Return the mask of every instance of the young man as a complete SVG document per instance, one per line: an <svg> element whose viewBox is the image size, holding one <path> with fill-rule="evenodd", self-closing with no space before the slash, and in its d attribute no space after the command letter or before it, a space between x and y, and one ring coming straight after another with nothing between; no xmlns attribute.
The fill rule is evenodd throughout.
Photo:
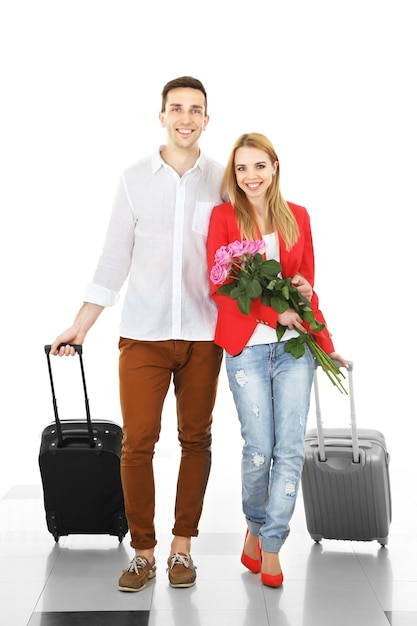
<svg viewBox="0 0 417 626"><path fill-rule="evenodd" d="M206 237L212 207L221 202L220 190L224 167L200 153L199 140L209 121L205 88L199 80L186 76L169 81L163 88L160 121L167 134L166 145L125 171L121 177L103 249L92 283L87 287L83 304L70 328L59 335L51 347L51 354L74 355L74 350L69 344L82 344L88 332L106 306L114 305L126 278L128 282L122 313L119 346L120 397L124 432L121 471L126 511L135 556L119 579L118 588L122 591L140 591L156 573L154 550L156 543L154 523L155 496L153 466L154 448L160 433L162 408L172 378L176 396L179 439L182 451L178 477L172 543L168 563L169 582L172 587L190 587L196 582L196 571L190 554L191 538L198 535L198 528L211 462L211 423L223 350L213 343L217 309L210 297L206 257Z"/></svg>

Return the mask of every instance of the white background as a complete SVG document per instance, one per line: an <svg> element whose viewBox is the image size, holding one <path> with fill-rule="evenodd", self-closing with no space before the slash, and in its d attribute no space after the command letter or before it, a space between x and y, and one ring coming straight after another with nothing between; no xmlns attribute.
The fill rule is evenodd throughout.
<svg viewBox="0 0 417 626"><path fill-rule="evenodd" d="M260 131L272 138L280 158L282 190L286 198L307 207L311 216L316 256L316 288L338 351L354 362L357 413L360 426L380 428L386 435L394 464L406 470L411 467L416 432L415 387L415 303L416 115L416 71L415 2L403 0L292 0L236 1L204 3L128 0L3 0L0 10L1 99L0 282L2 343L1 408L2 435L0 485L2 492L12 484L40 482L37 461L41 430L53 417L44 347L72 322L99 255L120 171L154 150L166 138L158 120L161 88L168 80L186 74L197 76L207 86L210 121L201 143L204 152L225 163L235 138L243 132ZM104 312L86 340L84 354L92 417L120 421L117 376L119 305ZM229 392L222 376L215 414L214 442L232 434L231 445L241 446ZM77 363L71 359L53 360L59 383L65 370L65 383L56 390L62 418L82 416L82 399L65 397ZM325 382L322 387L332 409L323 417L342 426L350 422L343 398ZM175 438L173 403L168 399L166 434Z"/></svg>

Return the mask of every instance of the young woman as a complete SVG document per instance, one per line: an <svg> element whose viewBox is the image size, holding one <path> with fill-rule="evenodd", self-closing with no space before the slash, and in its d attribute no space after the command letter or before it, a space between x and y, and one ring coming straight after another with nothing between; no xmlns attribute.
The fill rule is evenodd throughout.
<svg viewBox="0 0 417 626"><path fill-rule="evenodd" d="M303 356L296 358L284 350L286 341L300 332L310 332L308 326L293 308L281 314L262 304L262 298L254 300L248 315L241 312L236 301L229 296L217 293L219 285L210 280L211 294L218 307L215 343L224 348L227 374L239 418L244 442L242 456L242 507L248 525L241 560L244 565L254 573L261 572L261 583L277 588L284 582L278 554L289 533L289 523L295 507L304 457L304 442L314 369L314 358L307 346ZM264 258L277 260L282 265L282 277L291 277L293 285L310 300L316 321L325 323L314 290L314 256L309 216L305 208L285 201L280 190L278 157L269 139L258 133L240 135L234 146L226 167L223 183L223 196L230 200L214 208L211 216L208 237L208 272L214 267L216 250L239 240L264 240L266 247ZM319 346L329 355L347 367L347 361L335 352L328 330L325 326L322 331L313 335ZM288 327L281 341L277 341L276 328L278 324Z"/></svg>

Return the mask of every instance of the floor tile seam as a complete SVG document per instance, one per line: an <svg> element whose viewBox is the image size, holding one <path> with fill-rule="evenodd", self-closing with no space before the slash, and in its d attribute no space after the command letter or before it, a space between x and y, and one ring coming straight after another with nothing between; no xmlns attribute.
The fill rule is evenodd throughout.
<svg viewBox="0 0 417 626"><path fill-rule="evenodd" d="M58 551L54 557L53 563L51 564L48 575L46 576L43 590L44 590L51 577L52 577L54 573L54 569L60 557L63 557L63 553L60 545L57 549L57 547L55 544L51 551L47 556L47 562L49 559L51 554L54 550Z"/></svg>
<svg viewBox="0 0 417 626"><path fill-rule="evenodd" d="M270 616L269 611L267 599L267 594L271 592L271 588L267 587L261 583L261 591L264 604L265 615L267 622L268 626L273 626L273 624L270 620ZM273 590L277 592L278 593L280 593L285 590L283 585L281 588L277 588ZM284 582L285 584L285 579Z"/></svg>
<svg viewBox="0 0 417 626"><path fill-rule="evenodd" d="M368 579L373 595L375 598L378 604L381 608L381 609L384 613L384 615L388 609L389 611L389 608L388 607L384 607L377 593L377 591L374 585L372 580ZM392 585L392 583L395 581L390 581Z"/></svg>
<svg viewBox="0 0 417 626"><path fill-rule="evenodd" d="M374 588L372 586L371 580L367 573L359 554L354 550L354 552L360 568L361 569L366 581L368 582L372 589L373 593L375 592Z"/></svg>
<svg viewBox="0 0 417 626"><path fill-rule="evenodd" d="M62 551L60 548L52 566L48 574L44 579L44 583L37 599L34 605L34 607L31 613L31 618L33 614L34 612L38 612L40 611L36 611L36 609L40 602L53 573L53 570L60 555L62 555ZM56 549L56 544L52 549L52 550Z"/></svg>
<svg viewBox="0 0 417 626"><path fill-rule="evenodd" d="M36 600L30 613L30 616L28 622L29 624L34 613L40 611L36 611L36 608L41 600L47 584L47 580L49 579L49 575L43 585Z"/></svg>

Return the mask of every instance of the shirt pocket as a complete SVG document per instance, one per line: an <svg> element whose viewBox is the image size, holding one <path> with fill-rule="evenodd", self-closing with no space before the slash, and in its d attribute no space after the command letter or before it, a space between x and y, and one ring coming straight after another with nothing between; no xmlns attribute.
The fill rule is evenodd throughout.
<svg viewBox="0 0 417 626"><path fill-rule="evenodd" d="M193 221L192 228L193 231L203 235L207 236L208 232L208 228L211 214L214 204L210 202L197 201L196 203Z"/></svg>

